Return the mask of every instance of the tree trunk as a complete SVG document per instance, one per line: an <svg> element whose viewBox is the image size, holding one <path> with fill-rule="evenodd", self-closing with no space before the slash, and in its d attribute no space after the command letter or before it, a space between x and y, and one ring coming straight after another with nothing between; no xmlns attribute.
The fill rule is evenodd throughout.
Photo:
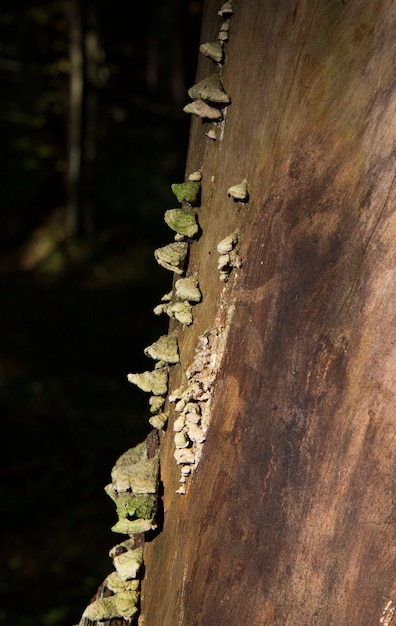
<svg viewBox="0 0 396 626"><path fill-rule="evenodd" d="M199 336L208 331L219 361L210 407L210 424L199 463L186 483L186 495L176 494L180 473L174 459L174 413L161 443L164 527L145 547L140 622L148 626L274 625L281 626L361 626L396 623L395 484L396 300L395 138L396 134L395 43L396 17L392 0L311 0L235 0L221 78L231 100L214 142L204 135L213 124L193 117L186 174L202 167L202 201L198 213L203 235L190 246L188 274L197 273L204 300L194 307L194 325L179 331L181 363L172 369L170 392L186 382L185 372L193 360ZM219 281L217 242L236 230L243 266L233 270L227 283ZM215 41L221 24L218 1L206 0L201 42ZM226 195L229 187L248 179L249 202L241 203ZM212 60L200 55L197 80L218 71Z"/></svg>
<svg viewBox="0 0 396 626"><path fill-rule="evenodd" d="M67 190L68 194L67 207L67 219L69 236L79 234L81 223L81 173L83 158L83 117L84 95L84 50L83 43L82 10L79 0L72 0L68 8L69 14L69 48L70 70L69 93L69 118L67 178Z"/></svg>

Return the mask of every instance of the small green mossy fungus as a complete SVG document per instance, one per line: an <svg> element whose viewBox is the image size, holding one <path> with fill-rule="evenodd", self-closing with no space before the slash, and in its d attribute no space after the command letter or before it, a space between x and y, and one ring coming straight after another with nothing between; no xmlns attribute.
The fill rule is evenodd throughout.
<svg viewBox="0 0 396 626"><path fill-rule="evenodd" d="M144 353L148 356L156 360L163 361L166 363L175 364L180 361L177 337L172 334L161 336L158 340L146 348L144 349Z"/></svg>
<svg viewBox="0 0 396 626"><path fill-rule="evenodd" d="M230 104L230 97L225 93L218 73L214 73L193 86L187 91L190 98L194 100L201 100L208 102L225 105Z"/></svg>
<svg viewBox="0 0 396 626"><path fill-rule="evenodd" d="M148 520L152 522L154 519L156 514L158 501L157 494L131 494L127 493L118 495L115 501L118 518L121 519L127 518L128 519L135 518Z"/></svg>
<svg viewBox="0 0 396 626"><path fill-rule="evenodd" d="M175 242L154 250L154 256L160 266L182 276L184 263L188 252L188 243L184 242Z"/></svg>
<svg viewBox="0 0 396 626"><path fill-rule="evenodd" d="M178 208L174 209L170 209L165 212L164 219L167 225L173 230L179 234L192 238L198 233L199 229L196 213L189 209Z"/></svg>
<svg viewBox="0 0 396 626"><path fill-rule="evenodd" d="M126 590L108 597L99 599L90 604L85 610L82 616L82 619L88 619L95 622L119 618L131 618L138 612L139 591Z"/></svg>
<svg viewBox="0 0 396 626"><path fill-rule="evenodd" d="M200 181L190 181L192 180L181 183L175 183L171 185L172 191L180 203L185 202L193 206L199 204L200 195L201 183Z"/></svg>

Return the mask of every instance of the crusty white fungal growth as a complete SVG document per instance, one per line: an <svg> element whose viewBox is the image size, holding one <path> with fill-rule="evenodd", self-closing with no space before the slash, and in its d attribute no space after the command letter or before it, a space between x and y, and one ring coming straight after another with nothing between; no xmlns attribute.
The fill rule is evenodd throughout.
<svg viewBox="0 0 396 626"><path fill-rule="evenodd" d="M193 450L189 448L176 448L173 455L175 459L177 464L182 465L190 464L191 465L195 464L195 455Z"/></svg>
<svg viewBox="0 0 396 626"><path fill-rule="evenodd" d="M234 306L220 304L212 329L199 337L196 349L194 359L186 370L187 383L185 387L181 387L168 396L168 400L175 403L175 410L178 414L174 421L173 425L175 448L174 457L180 469L183 486L187 476L191 474L199 462L206 437L210 418L214 384L220 365L234 309ZM176 493L184 494L186 489L180 487Z"/></svg>
<svg viewBox="0 0 396 626"><path fill-rule="evenodd" d="M177 432L176 433L174 437L175 447L176 449L180 449L189 447L190 443L190 441L186 433L186 431L182 430Z"/></svg>
<svg viewBox="0 0 396 626"><path fill-rule="evenodd" d="M230 254L228 253L224 254L222 254L219 256L218 263L218 269L222 269L228 266L229 266L230 260Z"/></svg>
<svg viewBox="0 0 396 626"><path fill-rule="evenodd" d="M220 271L219 277L222 282L227 282L231 271L235 268L240 268L242 264L241 258L238 252L235 248L236 242L232 244L233 240L232 235L222 240L218 245L218 250L224 250L229 249L229 251L222 254L220 254L218 261L218 268Z"/></svg>

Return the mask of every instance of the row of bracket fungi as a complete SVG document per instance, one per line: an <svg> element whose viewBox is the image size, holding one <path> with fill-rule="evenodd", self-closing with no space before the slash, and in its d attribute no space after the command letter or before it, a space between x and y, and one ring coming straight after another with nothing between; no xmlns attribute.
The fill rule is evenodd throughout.
<svg viewBox="0 0 396 626"><path fill-rule="evenodd" d="M192 101L183 108L184 112L192 114L215 123L223 120L223 109L231 103L231 99L225 92L221 80L220 73L225 56L224 45L229 39L230 18L233 14L232 2L228 0L222 6L218 13L223 20L216 41L202 43L199 48L200 53L209 58L216 63L219 71L212 74L195 85L188 90L188 94ZM217 136L215 127L212 127L206 134L209 139L216 140Z"/></svg>
<svg viewBox="0 0 396 626"><path fill-rule="evenodd" d="M144 442L126 451L117 461L111 472L112 482L104 488L115 503L118 521L112 528L114 532L128 535L128 539L116 545L109 553L115 569L101 585L101 591L84 611L79 626L121 618L129 621L139 613L140 584L143 566L143 549L146 533L156 528L159 482L159 453L157 432L165 427L170 411L163 411L168 391L169 367L180 361L177 337L174 332L162 336L143 351L156 362L153 370L127 375L128 381L150 394L149 403L151 416L149 421L153 428ZM186 182L172 185L172 190L182 207L167 210L164 215L165 222L176 233L173 242L155 250L154 255L159 264L176 275L174 290L164 295L154 310L155 315L166 314L186 327L193 323L193 306L203 300L197 276L184 277L184 271L190 242L199 235L200 231L196 209L200 205L202 172L198 170L190 174ZM216 340L217 329L212 329L199 338L193 362L186 371L187 384L169 395L168 400L175 403L175 411L179 413L173 424L175 446L174 457L181 470L180 486L176 493L185 494L185 481L199 460L208 425L215 373L212 350ZM224 91L219 73L214 73L190 89L188 93L192 101L183 111L217 122L223 119L222 109L232 102ZM224 60L224 44L228 41L230 18L233 13L231 0L227 0L217 14L223 18L217 41L201 44L200 52L217 63L220 68ZM241 266L241 260L237 250L238 234L234 231L217 244L219 278L226 283L232 270ZM246 179L228 189L228 196L239 202L247 202L249 198ZM213 128L205 135L216 140L216 132Z"/></svg>
<svg viewBox="0 0 396 626"><path fill-rule="evenodd" d="M198 170L191 173L185 182L172 184L170 188L182 206L165 211L164 220L175 233L174 241L155 250L154 255L159 265L173 272L177 278L173 289L162 297L160 302L154 309L155 315L166 314L186 327L193 323L193 307L203 299L197 276L184 276L190 243L201 234L197 212L201 199L202 170ZM210 403L212 381L210 373L210 333L199 338L195 360L204 360L202 353L206 354L206 365L192 375L187 373L187 384L178 397L175 391L169 398L169 402L175 402L175 411L181 412L174 425L175 461L181 468L181 486L177 492L185 493L184 483L200 457L202 444L205 440L208 423L207 415ZM143 351L156 362L153 370L128 374L127 380L149 394L150 424L159 431L164 428L169 418L170 410L164 410L168 388L169 367L180 361L176 331L162 336L153 344ZM215 73L188 90L189 95L199 107L213 103L225 107L231 100L223 90L219 74ZM241 259L237 249L238 233L234 231L217 244L219 279L226 283L233 269L241 267ZM213 59L220 67L224 59L224 44L228 39L229 19L233 13L232 5L229 0L223 4L218 13L224 20L220 28L218 41L201 44L200 52ZM226 193L235 201L243 203L248 201L247 179L230 187ZM215 108L217 119L222 116L221 110Z"/></svg>

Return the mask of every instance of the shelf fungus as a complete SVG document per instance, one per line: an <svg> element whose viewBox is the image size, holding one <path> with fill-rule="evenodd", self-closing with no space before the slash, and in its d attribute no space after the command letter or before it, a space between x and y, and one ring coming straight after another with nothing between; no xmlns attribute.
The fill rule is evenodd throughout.
<svg viewBox="0 0 396 626"><path fill-rule="evenodd" d="M170 209L165 212L164 217L165 223L173 230L180 235L183 235L189 238L193 237L199 232L199 227L196 214L193 210L181 208L176 208L174 209Z"/></svg>
<svg viewBox="0 0 396 626"><path fill-rule="evenodd" d="M229 37L229 26L230 28L229 18L222 23L218 35L218 41L222 44L226 43L228 41Z"/></svg>
<svg viewBox="0 0 396 626"><path fill-rule="evenodd" d="M138 574L143 562L143 546L139 547L122 553L114 557L113 562L118 576L124 581L137 578Z"/></svg>
<svg viewBox="0 0 396 626"><path fill-rule="evenodd" d="M186 202L192 206L196 206L199 202L200 196L201 182L199 181L189 180L183 183L173 183L170 188L180 203Z"/></svg>
<svg viewBox="0 0 396 626"><path fill-rule="evenodd" d="M216 141L217 137L216 131L214 129L210 129L209 131L205 133L206 137L207 137L213 141Z"/></svg>
<svg viewBox="0 0 396 626"><path fill-rule="evenodd" d="M226 105L230 103L230 99L224 90L218 73L214 73L193 86L188 91L188 95L194 100L200 100L217 104Z"/></svg>
<svg viewBox="0 0 396 626"><path fill-rule="evenodd" d="M126 590L107 597L101 598L88 605L82 616L82 621L86 619L97 622L119 618L132 618L138 612L139 594L139 590Z"/></svg>
<svg viewBox="0 0 396 626"><path fill-rule="evenodd" d="M191 325L193 322L192 305L186 300L177 302L169 306L168 312L171 318L172 316L183 325L186 326Z"/></svg>
<svg viewBox="0 0 396 626"><path fill-rule="evenodd" d="M170 318L174 318L182 324L187 326L193 323L193 319L192 308L191 304L186 300L182 301L179 301L172 304L161 304L157 305L154 309L154 314L159 315L163 313L167 314Z"/></svg>
<svg viewBox="0 0 396 626"><path fill-rule="evenodd" d="M166 395L168 388L168 373L166 368L159 368L152 371L147 371L140 373L130 373L126 376L128 381L136 385L142 390L159 396Z"/></svg>
<svg viewBox="0 0 396 626"><path fill-rule="evenodd" d="M158 430L162 430L165 426L169 418L169 411L159 413L149 418L149 422L154 428Z"/></svg>
<svg viewBox="0 0 396 626"><path fill-rule="evenodd" d="M224 18L227 18L233 15L233 9L232 2L229 0L225 1L218 12L218 15Z"/></svg>
<svg viewBox="0 0 396 626"><path fill-rule="evenodd" d="M222 47L219 41L213 42L207 42L200 45L199 50L203 55L209 58L218 63L222 63L224 58L224 52Z"/></svg>
<svg viewBox="0 0 396 626"><path fill-rule="evenodd" d="M165 398L161 396L155 395L149 397L150 414L151 413L158 413L162 408L165 402Z"/></svg>
<svg viewBox="0 0 396 626"><path fill-rule="evenodd" d="M156 516L158 501L159 473L159 460L158 437L152 430L145 441L130 449L120 456L111 472L112 482L104 488L116 505L118 521L111 529L115 532L129 535L128 539L116 545L110 550L109 555L112 559L115 571L108 575L98 590L96 597L87 607L82 615L79 626L86 626L86 620L98 623L115 619L129 621L138 613L143 561L144 533L157 527Z"/></svg>
<svg viewBox="0 0 396 626"><path fill-rule="evenodd" d="M177 338L174 334L162 335L156 342L155 342L143 350L145 354L155 360L160 361L164 361L165 363L174 364L178 363L180 359Z"/></svg>
<svg viewBox="0 0 396 626"><path fill-rule="evenodd" d="M202 180L202 171L199 169L190 174L188 177L188 181L194 182L198 182Z"/></svg>
<svg viewBox="0 0 396 626"><path fill-rule="evenodd" d="M240 183L230 187L227 192L230 197L234 198L234 200L243 202L247 202L249 197L247 182L246 178Z"/></svg>
<svg viewBox="0 0 396 626"><path fill-rule="evenodd" d="M120 577L117 571L114 571L105 578L104 585L105 587L114 593L118 593L124 591L134 591L139 588L140 582L138 579L129 578L125 580Z"/></svg>
<svg viewBox="0 0 396 626"><path fill-rule="evenodd" d="M218 120L222 119L222 113L220 109L211 106L202 100L195 100L192 102L187 104L183 109L184 112L189 113L201 118L211 120Z"/></svg>
<svg viewBox="0 0 396 626"><path fill-rule="evenodd" d="M169 291L171 292L168 292L161 297L161 302L170 302L172 299L173 294L173 290Z"/></svg>
<svg viewBox="0 0 396 626"><path fill-rule="evenodd" d="M145 441L128 450L120 456L111 472L111 476L112 482L105 489L106 493L114 500L113 496L125 492L132 492L135 494L156 494L158 486L159 456L158 452L151 458L148 457L146 441Z"/></svg>
<svg viewBox="0 0 396 626"><path fill-rule="evenodd" d="M176 297L182 300L186 300L190 302L199 303L202 298L202 294L199 287L198 279L194 276L177 279L175 285Z"/></svg>
<svg viewBox="0 0 396 626"><path fill-rule="evenodd" d="M175 242L154 250L154 255L159 265L160 265L166 269L170 270L177 274L182 275L184 263L187 256L188 248L188 244L185 242Z"/></svg>
<svg viewBox="0 0 396 626"><path fill-rule="evenodd" d="M229 235L220 241L217 246L217 251L220 255L228 253L232 250L233 250L236 245L238 241L238 236L236 232L234 232Z"/></svg>
<svg viewBox="0 0 396 626"><path fill-rule="evenodd" d="M157 509L159 476L159 450L152 457L148 457L146 441L125 452L117 461L111 472L112 482L105 487L105 491L115 503L118 517L118 521L112 528L113 532L131 535L146 532L157 527L155 519ZM123 556L121 562L129 557ZM130 550L124 554L129 554Z"/></svg>

